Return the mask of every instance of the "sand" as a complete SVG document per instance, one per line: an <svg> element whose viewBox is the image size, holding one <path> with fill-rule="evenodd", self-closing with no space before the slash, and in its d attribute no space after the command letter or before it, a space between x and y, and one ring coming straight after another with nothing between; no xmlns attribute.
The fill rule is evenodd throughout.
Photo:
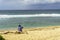
<svg viewBox="0 0 60 40"><path fill-rule="evenodd" d="M19 34L18 35L17 30L10 30L0 31L0 35L1 35L7 40L60 40L60 27L59 26L57 27L47 27L43 28L45 27L41 28L33 28L27 29L23 29L23 32ZM7 32L7 33L6 34L6 32Z"/></svg>

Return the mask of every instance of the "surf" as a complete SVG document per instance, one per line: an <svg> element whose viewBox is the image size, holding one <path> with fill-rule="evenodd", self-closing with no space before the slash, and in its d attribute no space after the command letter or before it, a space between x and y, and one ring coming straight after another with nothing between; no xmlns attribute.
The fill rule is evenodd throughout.
<svg viewBox="0 0 60 40"><path fill-rule="evenodd" d="M0 15L0 18L9 18L20 17L60 17L60 14L26 14L24 15Z"/></svg>

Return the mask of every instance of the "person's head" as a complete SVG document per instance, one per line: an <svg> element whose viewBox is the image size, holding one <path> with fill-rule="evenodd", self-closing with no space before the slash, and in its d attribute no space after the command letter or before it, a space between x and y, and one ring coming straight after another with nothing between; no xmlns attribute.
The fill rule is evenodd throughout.
<svg viewBox="0 0 60 40"><path fill-rule="evenodd" d="M18 26L21 27L20 23Z"/></svg>

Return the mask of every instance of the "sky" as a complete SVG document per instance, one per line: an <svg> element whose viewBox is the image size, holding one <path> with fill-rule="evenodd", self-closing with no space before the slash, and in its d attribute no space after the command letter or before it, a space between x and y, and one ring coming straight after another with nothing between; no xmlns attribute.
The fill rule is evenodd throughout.
<svg viewBox="0 0 60 40"><path fill-rule="evenodd" d="M36 9L60 9L60 0L0 0L0 10L23 10Z"/></svg>

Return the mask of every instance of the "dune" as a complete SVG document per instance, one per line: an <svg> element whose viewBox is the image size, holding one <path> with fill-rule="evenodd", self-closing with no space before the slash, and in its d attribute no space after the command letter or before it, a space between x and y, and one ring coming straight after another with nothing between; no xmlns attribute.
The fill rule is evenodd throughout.
<svg viewBox="0 0 60 40"><path fill-rule="evenodd" d="M13 30L5 31L0 31L0 35L1 35L7 40L60 40L60 27L59 26L57 27L47 27L43 28L45 27L41 28L33 28L27 29L23 29L23 32L19 34L17 32L16 34L17 30ZM7 34L3 34L6 32L7 32Z"/></svg>

